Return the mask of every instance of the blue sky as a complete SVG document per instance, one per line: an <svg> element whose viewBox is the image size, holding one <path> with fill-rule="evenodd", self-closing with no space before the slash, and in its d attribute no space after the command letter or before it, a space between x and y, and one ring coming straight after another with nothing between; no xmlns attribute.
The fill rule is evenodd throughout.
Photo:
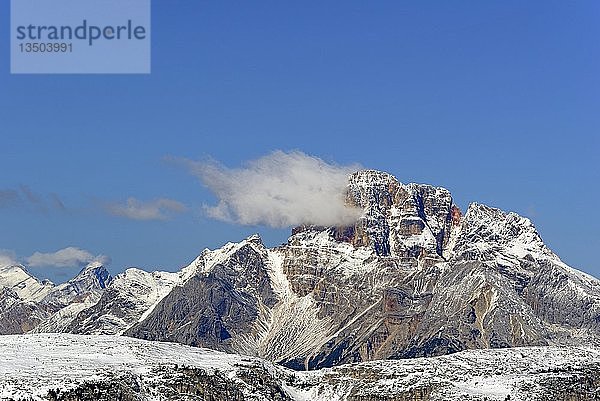
<svg viewBox="0 0 600 401"><path fill-rule="evenodd" d="M284 242L290 230L231 224L207 218L201 205L214 203L214 196L180 166L165 161L165 157L197 159L209 156L233 168L277 149L301 151L341 165L356 163L395 174L402 182L425 182L449 188L463 211L472 200L524 214L533 220L546 243L569 264L600 277L596 253L600 245L600 218L595 207L600 196L598 159L600 141L600 5L597 1L407 2L274 2L152 1L152 75L9 75L9 57L0 58L0 190L18 192L21 202L0 201L0 247L21 259L38 252L52 252L70 246L111 257L113 274L128 266L174 270L190 262L204 247L216 247L258 231L269 245ZM184 203L189 210L164 221L133 220L105 213L107 202L123 202L131 196L143 201L166 198ZM0 2L0 54L9 55L9 2ZM73 274L78 267L39 267L30 269L37 275L61 282Z"/></svg>

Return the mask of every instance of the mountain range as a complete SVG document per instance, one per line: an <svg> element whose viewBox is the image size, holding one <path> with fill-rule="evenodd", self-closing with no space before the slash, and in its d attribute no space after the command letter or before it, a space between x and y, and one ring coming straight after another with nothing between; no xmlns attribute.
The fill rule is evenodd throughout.
<svg viewBox="0 0 600 401"><path fill-rule="evenodd" d="M147 272L133 267L113 277L97 262L84 268L78 276L61 286L35 279L23 266L0 267L0 334L47 333L124 336L153 341L170 342L259 358L297 371L346 366L350 363L441 356L467 350L508 349L518 347L591 347L600 345L600 281L567 265L545 245L529 218L472 202L464 213L455 205L448 189L420 184L402 184L391 174L365 169L350 175L345 196L346 206L362 209L362 215L353 225L328 227L307 224L294 228L286 244L267 248L257 234L214 250L206 250L179 272Z"/></svg>

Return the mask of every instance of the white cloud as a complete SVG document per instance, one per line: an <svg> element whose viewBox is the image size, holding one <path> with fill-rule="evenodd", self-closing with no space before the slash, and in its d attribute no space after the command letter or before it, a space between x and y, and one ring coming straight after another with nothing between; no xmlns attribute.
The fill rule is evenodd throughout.
<svg viewBox="0 0 600 401"><path fill-rule="evenodd" d="M183 212L187 209L185 205L175 200L163 198L145 202L140 201L135 198L129 197L124 205L115 203L106 205L106 208L109 213L114 215L136 220L164 220L168 219L169 215L173 213L179 213Z"/></svg>
<svg viewBox="0 0 600 401"><path fill-rule="evenodd" d="M213 161L201 162L187 160L183 162L219 199L217 206L205 206L206 213L214 218L246 225L265 224L274 227L285 227L306 224L329 226L351 224L362 212L345 204L345 192L350 174L360 169L359 165L341 166L327 163L320 159L297 151L293 152L276 151L268 155L247 163L244 168L234 169L227 168Z"/></svg>
<svg viewBox="0 0 600 401"><path fill-rule="evenodd" d="M18 262L15 253L11 251L5 250L0 250L0 266L10 266L18 264Z"/></svg>
<svg viewBox="0 0 600 401"><path fill-rule="evenodd" d="M28 258L25 258L26 264L32 267L66 267L83 266L93 262L98 262L105 265L110 263L110 257L103 255L94 255L88 251L74 247L68 247L52 253L44 253L36 252Z"/></svg>

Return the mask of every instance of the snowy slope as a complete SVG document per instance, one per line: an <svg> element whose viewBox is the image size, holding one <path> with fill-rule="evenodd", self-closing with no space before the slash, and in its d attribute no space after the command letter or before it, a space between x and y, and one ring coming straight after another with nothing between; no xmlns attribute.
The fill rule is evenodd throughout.
<svg viewBox="0 0 600 401"><path fill-rule="evenodd" d="M84 336L61 334L38 334L30 335L0 336L0 354L4 356L0 360L0 399L26 397L34 396L33 400L42 400L50 389L59 389L63 392L76 387L86 381L118 380L119 373L130 373L144 376L151 382L159 373L154 371L162 365L180 365L201 367L209 373L218 370L234 378L237 365L244 365L242 357L213 351L166 343L155 343L123 337L107 336Z"/></svg>
<svg viewBox="0 0 600 401"><path fill-rule="evenodd" d="M42 282L27 272L23 266L17 265L12 266L0 266L0 287L8 288L12 290L23 300L36 302L41 300L53 290L54 286L51 282L47 281Z"/></svg>
<svg viewBox="0 0 600 401"><path fill-rule="evenodd" d="M71 321L64 331L86 334L120 334L153 311L154 307L170 292L175 285L182 281L181 273L157 272L150 273L136 268L130 268L116 276L97 302L92 306L83 311Z"/></svg>
<svg viewBox="0 0 600 401"><path fill-rule="evenodd" d="M40 401L51 391L70 399L84 399L85 394L99 401L110 400L109 389L118 389L122 395L133 391L138 400L186 399L182 393L202 395L213 400L232 400L237 390L244 400L273 400L316 401L426 399L431 400L503 400L593 399L600 384L600 350L588 347L556 348L552 347L466 351L448 356L407 360L367 362L308 372L294 372L261 360L176 344L152 342L124 337L106 336L81 336L61 334L0 336L0 400L14 400L25 398Z"/></svg>

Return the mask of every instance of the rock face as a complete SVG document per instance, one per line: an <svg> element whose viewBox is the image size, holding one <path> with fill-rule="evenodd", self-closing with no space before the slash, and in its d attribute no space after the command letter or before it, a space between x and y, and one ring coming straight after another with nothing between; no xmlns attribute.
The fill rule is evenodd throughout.
<svg viewBox="0 0 600 401"><path fill-rule="evenodd" d="M347 198L350 204L363 208L365 212L353 228L354 234L352 241L353 245L373 247L378 256L395 256L404 259L405 263L416 265L421 260L439 260L446 245L452 228L452 197L446 189L416 184L402 185L391 175L376 171L363 171L350 176Z"/></svg>
<svg viewBox="0 0 600 401"><path fill-rule="evenodd" d="M546 247L529 219L473 202L463 215L446 189L418 184L403 184L388 173L368 170L355 173L349 179L346 196L347 205L363 208L363 214L354 225L343 227L319 227L307 225L295 228L287 243L275 248L266 248L257 235L215 250L206 250L180 273L148 273L132 268L111 281L104 289L95 290L110 280L99 279L90 287L72 283L57 290L25 276L24 289L14 285L17 280L7 282L0 296L2 325L4 332L55 331L78 333L119 334L152 340L168 341L259 357L299 370L336 366L351 362L443 355L469 349L592 344L600 344L600 281L567 266ZM91 303L64 302L82 297L81 289L97 298ZM35 296L34 302L22 302L19 291Z"/></svg>
<svg viewBox="0 0 600 401"><path fill-rule="evenodd" d="M242 349L256 349L260 345L253 336L255 322L269 318L265 314L272 310L278 300L274 292L267 269L268 253L256 235L241 243L227 245L224 256L217 252L205 251L194 263L197 273L167 295L147 318L126 332L127 335L153 340L171 341L232 352Z"/></svg>

